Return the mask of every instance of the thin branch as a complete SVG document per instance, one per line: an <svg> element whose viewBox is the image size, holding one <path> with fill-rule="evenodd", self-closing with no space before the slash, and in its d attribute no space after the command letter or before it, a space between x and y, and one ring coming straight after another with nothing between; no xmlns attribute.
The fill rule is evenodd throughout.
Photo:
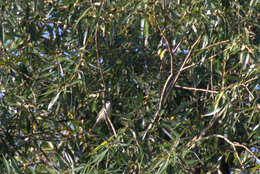
<svg viewBox="0 0 260 174"><path fill-rule="evenodd" d="M159 116L159 114L161 110L163 103L164 105L165 100L165 96L167 96L167 91L168 87L170 84L173 78L173 74L171 73L168 77L165 83L161 94L158 108L154 115L152 122L149 124L142 138L142 140L144 140L148 131L151 129L154 123L157 119ZM177 45L175 49L173 50L176 51L178 49L183 40L183 38Z"/></svg>
<svg viewBox="0 0 260 174"><path fill-rule="evenodd" d="M221 138L225 140L227 143L231 145L234 151L238 161L239 161L240 164L243 169L244 169L244 165L243 165L241 160L239 156L235 146L237 146L225 137L224 136L215 134L215 135L212 136L216 137Z"/></svg>
<svg viewBox="0 0 260 174"><path fill-rule="evenodd" d="M160 27L159 23L156 18L155 22L156 21L158 28L158 29L160 32L166 43L167 49L170 55L170 63L171 73L173 76L174 72L174 56L173 56L175 52L176 52L183 40L183 39L178 43L174 50L172 50L171 45L169 41Z"/></svg>
<svg viewBox="0 0 260 174"><path fill-rule="evenodd" d="M167 91L168 87L169 89L169 85L170 85L174 74L172 70L174 69L171 67L171 73L169 77L168 75L168 77L163 88L161 95L158 109L159 110L158 114L162 108L162 106L165 102L165 98L166 98L168 92ZM183 40L183 38L177 45L173 51L173 53L176 52ZM158 116L157 115L155 119L157 119ZM170 53L172 53L171 51L170 49ZM171 66L173 66L172 63Z"/></svg>
<svg viewBox="0 0 260 174"><path fill-rule="evenodd" d="M250 82L256 80L260 78L257 76L255 77L250 79L243 83L246 85Z"/></svg>
<svg viewBox="0 0 260 174"><path fill-rule="evenodd" d="M203 139L203 137L209 129L213 126L217 119L218 118L223 114L226 108L223 108L221 111L214 115L213 116L209 123L207 127L202 130L199 136L195 136L190 142L188 142L186 146L190 149L189 150L193 148L194 148L196 143Z"/></svg>
<svg viewBox="0 0 260 174"><path fill-rule="evenodd" d="M190 50L185 59L183 62L182 66L181 67L178 71L173 80L170 84L166 90L166 94L170 93L169 92L176 83L180 75L180 74L182 71L187 62L190 60L190 57L192 53L194 48L200 40L202 36L201 34L191 47Z"/></svg>
<svg viewBox="0 0 260 174"><path fill-rule="evenodd" d="M185 58L185 59L178 73L177 74L178 76L176 76L176 82L177 80L179 75L182 70L183 72L184 67L189 60L195 46L198 44L202 37L202 36L201 34L191 47L186 57Z"/></svg>
<svg viewBox="0 0 260 174"><path fill-rule="evenodd" d="M245 84L242 84L243 88L244 87L251 97L253 100L255 98L254 95L253 95Z"/></svg>
<svg viewBox="0 0 260 174"><path fill-rule="evenodd" d="M175 50L173 51L172 50L169 42L167 38L164 33L159 26L158 24L158 27L160 31L160 32L162 35L162 36L164 39L166 43L168 52L169 52L170 56L170 60L171 74L175 73L174 72L174 61L173 52L175 52L177 51L178 46L176 46ZM180 41L179 44L181 43Z"/></svg>
<svg viewBox="0 0 260 174"><path fill-rule="evenodd" d="M213 80L213 59L211 59L210 62L210 87L212 91L214 89ZM212 100L214 100L214 96L212 94L211 96Z"/></svg>
<svg viewBox="0 0 260 174"><path fill-rule="evenodd" d="M178 85L176 85L173 87L180 88L188 90L198 91L210 93L214 93L218 94L219 92L218 91L203 89L200 88L186 87Z"/></svg>
<svg viewBox="0 0 260 174"><path fill-rule="evenodd" d="M152 127L155 122L159 116L160 110L161 112L162 107L165 102L168 95L172 88L175 84L182 70L190 58L192 52L195 46L200 40L202 36L201 34L192 46L190 50L185 59L181 67L175 76L175 78L173 78L173 74L172 71L169 77L168 77L166 81L161 94L158 108L154 115L152 122L149 124L143 135L142 140L144 140L148 132ZM182 42L183 38L178 44L174 50L175 51L176 51Z"/></svg>
<svg viewBox="0 0 260 174"><path fill-rule="evenodd" d="M244 148L244 150L245 148L247 152L248 151L258 162L259 163L260 163L260 159L256 157L254 153L248 149L245 145L235 142L234 141L234 145L240 147Z"/></svg>
<svg viewBox="0 0 260 174"><path fill-rule="evenodd" d="M231 142L230 140L223 136L221 135L215 134L210 136L204 137L196 138L192 141L195 143L203 139L208 139L214 137L220 138L224 139L227 143L231 145L239 162L239 163L244 170L244 165L242 163L241 159L239 157L238 153L236 149L236 147L241 147L245 149L246 151L252 155L252 157L258 161L259 164L260 160L256 155L255 157L255 154L244 145L236 142Z"/></svg>
<svg viewBox="0 0 260 174"><path fill-rule="evenodd" d="M209 129L213 126L216 121L224 112L227 108L228 107L224 107L222 110L214 115L213 116L208 125L205 129L203 129L202 133L201 131L201 136L204 136Z"/></svg>
<svg viewBox="0 0 260 174"><path fill-rule="evenodd" d="M201 61L200 61L196 63L192 63L192 64L187 66L183 68L181 72L185 70L193 67L201 63ZM210 60L216 57L218 55L216 54L214 55L209 57L207 60Z"/></svg>
<svg viewBox="0 0 260 174"><path fill-rule="evenodd" d="M255 160L257 160L258 164L260 161L260 159L250 150L244 145L237 142L231 142L230 140L223 136L221 135L215 134L210 136L204 137L198 137L200 138L195 137L192 141L193 141L193 147L194 145L195 143L199 141L204 139L208 139L214 137L220 138L225 140L227 143L231 145L235 153L237 159L242 168L244 169L244 165L243 165L238 153L236 149L236 147L241 147L245 149L248 153L250 153ZM191 149L192 147L188 148Z"/></svg>
<svg viewBox="0 0 260 174"><path fill-rule="evenodd" d="M214 43L208 46L201 49L200 51L212 48L213 47L220 45L222 45L226 44L230 42L230 40L226 40L222 41L219 42L215 43Z"/></svg>
<svg viewBox="0 0 260 174"><path fill-rule="evenodd" d="M98 45L98 32L99 26L97 22L96 26L95 37L95 47L96 51L97 63L97 67L98 67L101 79L104 92L102 92L103 102L104 104L105 97L106 87L104 79L103 72L101 67L100 60Z"/></svg>
<svg viewBox="0 0 260 174"><path fill-rule="evenodd" d="M107 115L105 119L107 126L111 128L113 133L116 138L117 136L117 135L114 127L109 117Z"/></svg>

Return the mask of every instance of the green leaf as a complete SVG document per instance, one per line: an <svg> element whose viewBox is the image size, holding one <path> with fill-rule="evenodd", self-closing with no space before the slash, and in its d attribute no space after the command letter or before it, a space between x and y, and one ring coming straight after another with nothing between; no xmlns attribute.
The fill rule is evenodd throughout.
<svg viewBox="0 0 260 174"><path fill-rule="evenodd" d="M9 164L4 155L2 155L3 161L8 174L12 173L11 172L11 170Z"/></svg>

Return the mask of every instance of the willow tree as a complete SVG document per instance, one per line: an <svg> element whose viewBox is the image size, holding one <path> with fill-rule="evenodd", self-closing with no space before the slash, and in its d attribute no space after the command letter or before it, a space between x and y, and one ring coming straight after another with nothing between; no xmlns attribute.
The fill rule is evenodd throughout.
<svg viewBox="0 0 260 174"><path fill-rule="evenodd" d="M260 5L258 0L244 1L210 0L200 1L192 0L172 1L166 0L126 1L122 0L92 1L64 0L60 1L51 0L39 1L33 0L27 1L7 0L1 2L0 25L0 69L1 83L0 108L0 171L7 173L160 173L217 173L244 172L253 173L259 170L259 59L260 41L259 16ZM93 128L100 109L110 101L112 108L111 113L103 112L103 121Z"/></svg>

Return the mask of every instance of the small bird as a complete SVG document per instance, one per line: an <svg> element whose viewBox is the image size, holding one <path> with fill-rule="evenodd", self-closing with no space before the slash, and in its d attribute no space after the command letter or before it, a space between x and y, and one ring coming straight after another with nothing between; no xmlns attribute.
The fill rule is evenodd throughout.
<svg viewBox="0 0 260 174"><path fill-rule="evenodd" d="M96 121L92 129L94 130L98 123L103 120L107 121L107 120L109 117L111 113L112 108L111 105L110 101L107 101L103 107L98 114L97 117Z"/></svg>

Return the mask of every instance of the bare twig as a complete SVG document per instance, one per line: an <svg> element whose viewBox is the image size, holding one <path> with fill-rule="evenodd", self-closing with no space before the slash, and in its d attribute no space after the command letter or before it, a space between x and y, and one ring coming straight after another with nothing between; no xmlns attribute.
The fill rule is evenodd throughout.
<svg viewBox="0 0 260 174"><path fill-rule="evenodd" d="M251 150L250 150L244 145L237 142L232 142L227 138L222 135L216 134L211 135L206 137L195 138L197 139L193 142L195 143L199 141L204 139L208 139L214 137L220 138L222 139L232 146L232 148L234 151L236 157L239 163L244 170L244 165L243 165L238 153L236 149L236 147L241 147L245 149L259 164L260 160Z"/></svg>
<svg viewBox="0 0 260 174"><path fill-rule="evenodd" d="M250 82L256 80L260 78L257 76L255 77L250 79L243 83L246 85Z"/></svg>
<svg viewBox="0 0 260 174"><path fill-rule="evenodd" d="M115 137L117 137L117 135L114 127L109 117L107 116L105 119L107 125L110 126Z"/></svg>
<svg viewBox="0 0 260 174"><path fill-rule="evenodd" d="M214 89L213 82L213 61L211 58L210 63L210 87L212 91ZM214 99L214 97L212 93L211 97L213 101Z"/></svg>
<svg viewBox="0 0 260 174"><path fill-rule="evenodd" d="M179 88L185 89L188 90L198 91L210 93L214 93L218 94L219 92L218 91L203 89L190 87L186 87L182 86L176 84L174 87Z"/></svg>
<svg viewBox="0 0 260 174"><path fill-rule="evenodd" d="M253 100L255 98L254 95L253 95L245 84L242 84L243 88L244 87L251 97Z"/></svg>
<svg viewBox="0 0 260 174"><path fill-rule="evenodd" d="M222 45L226 44L230 42L230 40L225 40L223 41L219 41L221 42L214 43L208 46L201 49L200 51L203 50L209 49L216 46L221 45Z"/></svg>
<svg viewBox="0 0 260 174"><path fill-rule="evenodd" d="M190 65L184 67L181 72L185 70L193 67L201 63L201 61L200 61L196 63L193 63ZM216 57L218 55L216 54L211 56L206 60L210 60Z"/></svg>
<svg viewBox="0 0 260 174"><path fill-rule="evenodd" d="M53 163L49 158L42 148L39 148L45 158L45 160L42 159L43 163L51 166L55 168L56 170L60 170L56 167L57 166L53 164ZM48 163L46 163L46 162L47 162Z"/></svg>

